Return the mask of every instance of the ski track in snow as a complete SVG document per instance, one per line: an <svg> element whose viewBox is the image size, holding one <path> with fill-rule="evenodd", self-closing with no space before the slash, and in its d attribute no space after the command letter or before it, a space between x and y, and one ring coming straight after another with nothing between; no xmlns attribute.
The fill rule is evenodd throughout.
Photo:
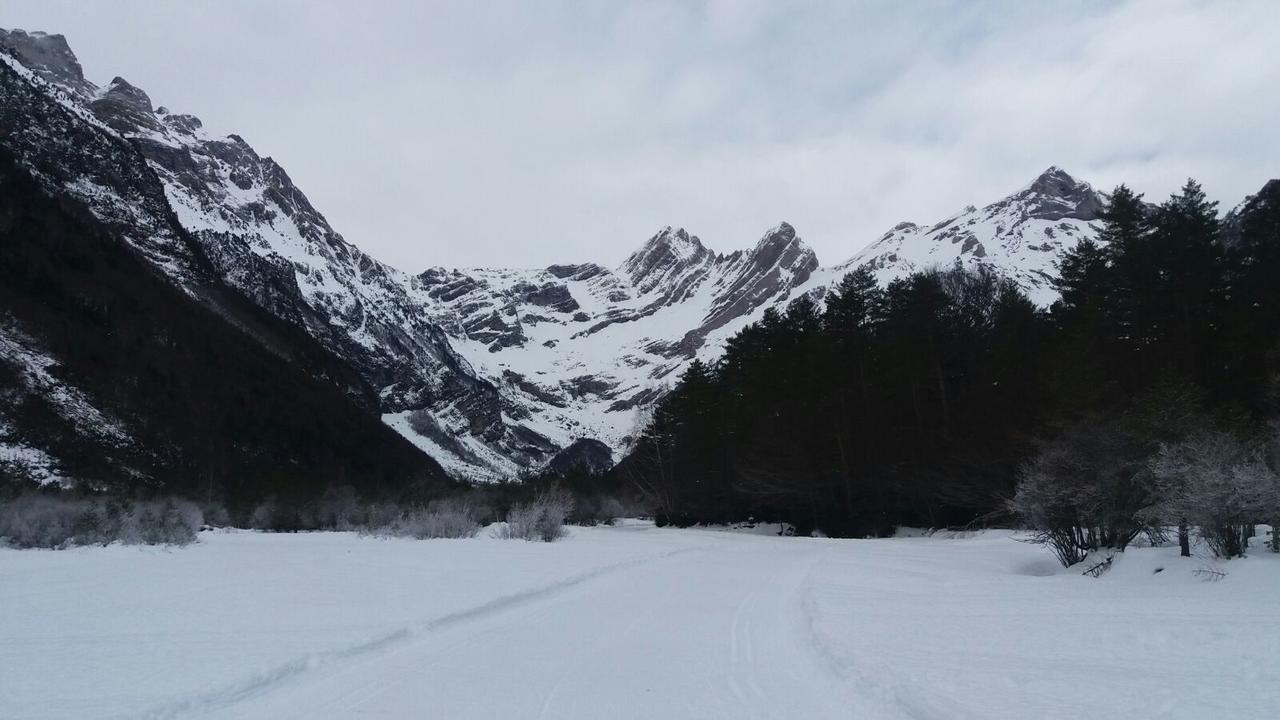
<svg viewBox="0 0 1280 720"><path fill-rule="evenodd" d="M400 644L420 640L426 635L516 609L528 604L551 598L604 575L701 549L693 547L674 550L655 556L621 562L589 570L538 588L505 596L469 609L458 611L418 624L403 627L376 638L337 650L303 656L241 682L197 698L182 700L145 712L142 716L154 720L183 717L216 711L263 694L305 673L391 649Z"/></svg>

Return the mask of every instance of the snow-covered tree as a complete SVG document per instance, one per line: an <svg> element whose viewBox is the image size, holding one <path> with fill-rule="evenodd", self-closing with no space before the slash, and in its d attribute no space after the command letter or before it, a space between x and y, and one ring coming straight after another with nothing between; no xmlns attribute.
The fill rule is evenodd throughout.
<svg viewBox="0 0 1280 720"><path fill-rule="evenodd" d="M1253 525L1264 520L1272 520L1280 503L1280 478L1268 464L1264 449L1260 444L1245 441L1233 434L1222 430L1206 430L1194 434L1180 442L1162 445L1151 463L1158 499L1149 511L1153 516L1186 521L1198 528L1200 535L1216 555L1226 558L1243 556Z"/></svg>
<svg viewBox="0 0 1280 720"><path fill-rule="evenodd" d="M1095 418L1075 424L1065 429L1022 469L1020 481L1010 507L1036 532L1035 540L1050 547L1065 567L1080 562L1090 551L1103 548L1123 549L1148 526L1141 511L1152 502L1150 477L1144 466L1141 439L1130 424L1117 420L1106 421Z"/></svg>

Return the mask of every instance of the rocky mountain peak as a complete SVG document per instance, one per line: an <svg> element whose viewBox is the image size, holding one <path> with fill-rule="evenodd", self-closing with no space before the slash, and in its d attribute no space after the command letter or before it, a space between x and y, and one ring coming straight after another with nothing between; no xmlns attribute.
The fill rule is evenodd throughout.
<svg viewBox="0 0 1280 720"><path fill-rule="evenodd" d="M697 237L691 235L684 229L667 226L654 235L640 248L631 254L619 269L641 293L649 292L662 283L664 278L682 275L690 269L704 264L713 257Z"/></svg>
<svg viewBox="0 0 1280 720"><path fill-rule="evenodd" d="M100 91L99 97L88 104L94 113L105 123L121 133L135 132L142 128L157 132L162 125L153 111L151 99L146 93L121 77L117 76L104 88Z"/></svg>
<svg viewBox="0 0 1280 720"><path fill-rule="evenodd" d="M94 87L85 78L82 68L63 35L35 31L30 33L20 29L7 30L0 28L0 47L17 54L24 65L48 82L64 87L79 95L89 95Z"/></svg>
<svg viewBox="0 0 1280 720"><path fill-rule="evenodd" d="M776 266L802 273L805 277L820 266L816 255L797 235L794 227L786 222L782 222L763 236L751 253L751 262L759 269L766 270Z"/></svg>
<svg viewBox="0 0 1280 720"><path fill-rule="evenodd" d="M1030 187L1038 192L1049 194L1069 189L1078 183L1067 171L1055 165L1047 168L1031 183Z"/></svg>
<svg viewBox="0 0 1280 720"><path fill-rule="evenodd" d="M1011 197L1024 204L1024 211L1030 217L1048 220L1058 220L1066 218L1088 221L1099 219L1103 205L1102 198L1088 183L1077 180L1064 170L1056 166L1051 166L1042 173L1023 190Z"/></svg>
<svg viewBox="0 0 1280 720"><path fill-rule="evenodd" d="M152 113L152 104L148 95L142 90L133 85L123 78L117 75L103 91L103 96L108 97L121 104L141 112Z"/></svg>

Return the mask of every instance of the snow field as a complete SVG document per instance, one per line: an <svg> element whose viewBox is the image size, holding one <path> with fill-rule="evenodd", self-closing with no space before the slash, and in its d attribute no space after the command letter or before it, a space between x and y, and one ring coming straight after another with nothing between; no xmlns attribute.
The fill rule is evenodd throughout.
<svg viewBox="0 0 1280 720"><path fill-rule="evenodd" d="M1217 566L1228 574L1214 583L1194 573L1210 560L1178 558L1176 548L1130 549L1098 580L1058 568L1048 552L996 531L970 536L835 540L667 529L634 523L612 528L573 528L568 539L548 544L490 539L419 541L369 538L347 533L275 534L215 531L183 551L116 546L55 551L0 550L0 718L136 717L301 718L333 717L566 718L1183 718L1272 716L1280 709L1280 557L1261 551Z"/></svg>

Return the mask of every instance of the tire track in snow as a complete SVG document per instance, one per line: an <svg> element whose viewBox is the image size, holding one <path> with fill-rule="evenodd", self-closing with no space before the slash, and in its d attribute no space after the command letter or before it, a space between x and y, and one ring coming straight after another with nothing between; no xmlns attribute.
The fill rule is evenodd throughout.
<svg viewBox="0 0 1280 720"><path fill-rule="evenodd" d="M425 622L403 627L375 638L339 649L308 654L209 693L164 704L138 716L133 715L117 717L140 717L152 720L166 720L216 711L264 694L278 686L306 673L377 653L435 632L485 619L562 594L596 578L687 553L705 550L704 546L694 546L598 567L540 587L503 596L471 608L447 614Z"/></svg>

